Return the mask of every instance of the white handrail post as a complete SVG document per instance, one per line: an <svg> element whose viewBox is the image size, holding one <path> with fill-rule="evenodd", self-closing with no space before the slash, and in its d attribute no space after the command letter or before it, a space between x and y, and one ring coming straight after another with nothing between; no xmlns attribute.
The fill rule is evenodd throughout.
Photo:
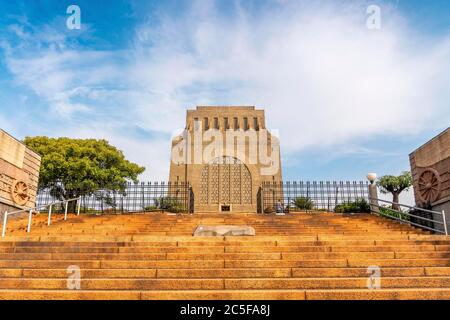
<svg viewBox="0 0 450 320"><path fill-rule="evenodd" d="M68 205L68 201L66 201L65 206L65 212L64 219L66 222L67 218Z"/></svg>
<svg viewBox="0 0 450 320"><path fill-rule="evenodd" d="M443 220L445 235L448 235L447 225L446 221L445 210L442 210Z"/></svg>
<svg viewBox="0 0 450 320"><path fill-rule="evenodd" d="M77 201L78 202L77 205L77 217L80 213L81 199L81 197L79 197Z"/></svg>
<svg viewBox="0 0 450 320"><path fill-rule="evenodd" d="M27 229L27 233L31 232L30 231L32 218L32 211L34 210L30 209L29 212L28 224Z"/></svg>
<svg viewBox="0 0 450 320"><path fill-rule="evenodd" d="M51 220L52 207L52 203L49 207L48 223L48 226L50 226Z"/></svg>
<svg viewBox="0 0 450 320"><path fill-rule="evenodd" d="M2 238L6 237L5 236L6 231L6 227L8 212L6 211L5 210L3 223L2 230Z"/></svg>

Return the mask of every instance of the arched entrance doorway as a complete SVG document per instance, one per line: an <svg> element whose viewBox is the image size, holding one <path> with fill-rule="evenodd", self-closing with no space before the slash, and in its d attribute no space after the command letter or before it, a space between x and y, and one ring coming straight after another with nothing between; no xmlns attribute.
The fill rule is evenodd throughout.
<svg viewBox="0 0 450 320"><path fill-rule="evenodd" d="M199 201L201 205L228 204L245 205L252 204L252 180L250 172L247 166L238 159L233 157L225 156L223 157L218 157L203 166L201 173L201 184Z"/></svg>

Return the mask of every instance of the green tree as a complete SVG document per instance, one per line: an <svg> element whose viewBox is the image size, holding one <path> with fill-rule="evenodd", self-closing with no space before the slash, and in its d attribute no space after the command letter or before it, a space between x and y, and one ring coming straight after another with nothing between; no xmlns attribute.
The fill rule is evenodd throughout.
<svg viewBox="0 0 450 320"><path fill-rule="evenodd" d="M125 159L123 152L112 146L106 140L86 139L73 139L64 137L58 138L51 138L43 136L36 137L26 137L23 142L30 148L42 156L38 189L50 189L51 194L58 199L68 199L91 194L100 189L123 191L128 181L137 182L137 177L146 169Z"/></svg>
<svg viewBox="0 0 450 320"><path fill-rule="evenodd" d="M381 177L377 182L377 184L380 189L381 193L386 194L391 193L393 196L393 203L399 203L399 196L402 191L407 191L412 184L412 178L410 172L404 171L401 175L397 176L387 175ZM397 204L393 204L392 209L396 210L400 210L400 206Z"/></svg>

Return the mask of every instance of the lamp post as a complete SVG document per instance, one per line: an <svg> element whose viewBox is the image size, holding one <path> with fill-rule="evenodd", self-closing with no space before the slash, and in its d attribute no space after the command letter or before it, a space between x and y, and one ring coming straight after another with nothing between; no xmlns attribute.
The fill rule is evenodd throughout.
<svg viewBox="0 0 450 320"><path fill-rule="evenodd" d="M366 177L367 177L367 178L371 184L375 184L373 183L375 182L377 178L377 174L375 173L368 173Z"/></svg>
<svg viewBox="0 0 450 320"><path fill-rule="evenodd" d="M375 173L368 173L367 176L366 176L370 183L369 188L369 194L370 202L371 212L379 214L379 211L378 195L377 188L375 182L377 178L377 174Z"/></svg>

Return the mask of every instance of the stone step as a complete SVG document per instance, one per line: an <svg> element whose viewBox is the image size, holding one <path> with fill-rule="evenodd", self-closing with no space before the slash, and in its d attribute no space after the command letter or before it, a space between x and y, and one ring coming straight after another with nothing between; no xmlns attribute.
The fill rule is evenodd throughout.
<svg viewBox="0 0 450 320"><path fill-rule="evenodd" d="M411 289L383 289L371 290L367 289L327 290L206 290L144 291L102 290L0 290L0 299L11 300L28 300L32 299L51 300L103 300L107 299L124 300L199 300L310 300L395 300L399 299L420 300L446 300L450 299L450 289L446 288L442 289L435 288L429 289Z"/></svg>
<svg viewBox="0 0 450 320"><path fill-rule="evenodd" d="M141 292L137 291L113 290L70 290L40 290L18 289L12 289L6 290L0 289L0 300L141 300Z"/></svg>
<svg viewBox="0 0 450 320"><path fill-rule="evenodd" d="M193 269L198 268L303 268L308 267L312 268L345 267L360 267L367 268L368 266L391 267L443 267L450 266L450 259L338 259L284 260L223 260L219 259L213 260L40 260L33 259L29 260L0 260L0 268L66 268L70 265L77 265L81 268L128 268L132 269L139 268L189 268Z"/></svg>
<svg viewBox="0 0 450 320"><path fill-rule="evenodd" d="M278 289L367 289L368 281L367 277L361 278L257 278L221 279L217 278L205 279L163 278L155 279L148 278L132 279L119 278L99 279L90 279L82 278L80 281L81 288L85 290L206 290L204 289L213 290L252 290L265 289L269 290ZM450 288L450 277L429 277L383 277L381 281L382 287L386 289L393 288ZM0 279L0 289L49 289L53 290L62 289L67 289L68 283L68 279L28 278L8 278L4 279Z"/></svg>
<svg viewBox="0 0 450 320"><path fill-rule="evenodd" d="M450 266L450 259L348 259L348 267L366 267L375 265L381 267L389 267L393 266L398 267L412 267L421 266L425 267L430 266L436 266L443 267Z"/></svg>
<svg viewBox="0 0 450 320"><path fill-rule="evenodd" d="M438 235L433 238L425 237L417 237L417 235L387 235L383 236L371 235L359 235L355 236L351 235L331 235L317 235L297 236L279 235L267 241L280 241L287 240L290 242L301 241L337 242L335 241L352 242L356 243L359 241L382 241L399 242L411 240L419 241L428 240L435 241L442 240L449 245L449 239L441 238ZM33 236L5 237L4 241L57 241L96 242L121 242L125 241L142 242L150 242L160 238L160 240L174 238L179 239L179 235L173 237L167 236L157 236L153 235L139 236L105 236L91 235L79 236L61 235L59 236ZM186 235L178 241L185 243L191 242L194 243L207 243L223 241L222 237L194 237ZM256 237L250 237L254 243L258 242L262 245L262 241L258 240L266 236L258 236ZM236 243L243 241L240 239L229 239Z"/></svg>
<svg viewBox="0 0 450 320"><path fill-rule="evenodd" d="M281 259L281 253L114 253L31 253L5 253L0 255L0 260L30 260L34 259L43 260L219 260L230 259L235 260L239 259L252 260L256 259L273 260L277 260ZM393 257L395 253L368 253L368 257L378 258L389 257ZM343 256L346 254L340 253L335 254Z"/></svg>
<svg viewBox="0 0 450 320"><path fill-rule="evenodd" d="M263 277L288 278L292 277L305 278L344 277L368 277L369 274L366 268L343 268L255 268L233 269L229 268L205 269L104 269L80 269L80 274L82 278L259 278ZM400 267L396 268L381 268L381 277L401 277L424 276L450 276L450 267L413 267L405 268ZM11 269L0 269L0 277L5 278L67 278L68 274L67 269Z"/></svg>
<svg viewBox="0 0 450 320"><path fill-rule="evenodd" d="M0 260L102 260L132 260L136 261L143 260L223 260L227 261L234 260L243 260L247 261L256 260L272 260L295 261L344 259L412 259L416 260L431 259L450 259L450 252L442 251L416 252L386 252L378 251L356 252L353 251L349 252L290 252L256 253L252 252L248 253L244 252L236 253L180 253L176 252L160 253L125 253L121 252L115 253L39 253L30 252L24 253L4 253L0 254Z"/></svg>
<svg viewBox="0 0 450 320"><path fill-rule="evenodd" d="M253 247L249 246L179 246L140 246L130 247L113 246L109 247L105 246L96 246L93 243L92 246L34 246L0 247L0 253L201 253L271 253L294 252L302 253L311 252L409 252L423 252L423 253L436 251L441 252L450 252L450 246L442 245L419 245L385 246L381 245L361 246L263 246L257 246Z"/></svg>
<svg viewBox="0 0 450 320"><path fill-rule="evenodd" d="M206 240L196 241L188 241L176 240L179 238L172 238L172 242L166 237L157 241L60 241L36 241L0 242L0 248L11 247L98 247L166 247L170 246L187 247L228 246L231 247L258 247L262 250L267 247L316 247L320 246L337 247L349 247L353 246L360 247L388 246L392 247L405 246L423 246L430 245L450 247L450 238L448 241L438 240L425 240L377 241L373 240L341 241L318 241L278 240L272 237L272 241L253 241L248 239L239 241L210 239L210 241Z"/></svg>
<svg viewBox="0 0 450 320"><path fill-rule="evenodd" d="M240 289L356 289L358 288L363 289L368 287L368 277L362 277L360 278L287 278L277 279L273 278L261 279L224 279L225 289L231 289L235 290ZM424 287L429 288L450 288L450 277L382 277L380 283L383 288L420 288Z"/></svg>
<svg viewBox="0 0 450 320"><path fill-rule="evenodd" d="M330 259L328 260L301 260L303 261L295 260L225 260L224 263L226 268L252 268L250 267L259 268L268 267L272 268L287 267L348 267L364 267L366 268L370 266L389 267L414 267L437 266L450 266L450 259L347 259Z"/></svg>
<svg viewBox="0 0 450 320"><path fill-rule="evenodd" d="M313 290L305 291L305 299L308 300L450 300L450 288L420 288L422 289L414 288L409 288L407 289L378 289L372 290L368 289L362 290L355 289L343 290L338 289L328 290Z"/></svg>

